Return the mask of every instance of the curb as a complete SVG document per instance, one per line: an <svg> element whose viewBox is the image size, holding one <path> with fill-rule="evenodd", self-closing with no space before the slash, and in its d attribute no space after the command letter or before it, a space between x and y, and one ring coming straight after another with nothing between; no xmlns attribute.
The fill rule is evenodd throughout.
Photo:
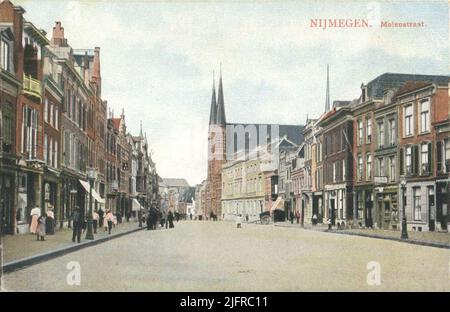
<svg viewBox="0 0 450 312"><path fill-rule="evenodd" d="M141 227L109 236L104 237L90 241L85 241L81 243L56 249L51 251L12 261L4 264L2 268L3 274L11 273L11 272L19 270L29 266L49 260L76 251L99 244L113 239L145 229L145 227Z"/></svg>
<svg viewBox="0 0 450 312"><path fill-rule="evenodd" d="M409 239L404 239L392 237L387 237L378 235L362 233L349 233L334 231L327 231L325 232L343 235L359 236L364 237L379 239L390 240L405 243L416 245L420 245L430 247L446 249L450 249L450 244L435 243L433 242L421 241Z"/></svg>
<svg viewBox="0 0 450 312"><path fill-rule="evenodd" d="M405 240L400 238L383 236L379 235L362 233L342 232L334 230L330 231L327 229L323 230L315 229L299 228L300 230L315 231L327 233L343 235L358 236L377 239L390 240L405 243L416 245L420 245L430 247L446 249L450 249L450 244L437 243L424 241L415 240L409 239ZM274 226L290 228L295 228L297 227L283 225L275 225Z"/></svg>

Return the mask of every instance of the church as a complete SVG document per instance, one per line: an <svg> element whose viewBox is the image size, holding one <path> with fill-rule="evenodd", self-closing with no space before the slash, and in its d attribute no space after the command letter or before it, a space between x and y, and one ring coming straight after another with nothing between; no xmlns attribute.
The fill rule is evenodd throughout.
<svg viewBox="0 0 450 312"><path fill-rule="evenodd" d="M222 218L222 192L224 187L222 179L222 172L225 165L239 158L246 160L256 155L252 152L268 149L271 155L279 155L272 150L270 146L278 148L287 149L299 146L303 141L303 134L304 126L300 125L258 124L259 123L251 124L231 123L226 121L224 94L222 78L222 73L220 73L218 91L216 96L215 82L213 78L212 96L211 100L208 136L208 161L206 185L206 198L205 213L207 218L217 219Z"/></svg>

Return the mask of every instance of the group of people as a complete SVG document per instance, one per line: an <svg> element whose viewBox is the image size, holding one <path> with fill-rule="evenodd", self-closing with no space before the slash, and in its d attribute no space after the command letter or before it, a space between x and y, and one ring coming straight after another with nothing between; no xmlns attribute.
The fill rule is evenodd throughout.
<svg viewBox="0 0 450 312"><path fill-rule="evenodd" d="M117 225L117 217L113 215L112 211L108 209L105 213L102 209L93 211L93 217L92 215L93 222L93 226L94 234L96 234L98 227L103 227L105 232L108 231L108 234L111 234L111 231L114 226ZM71 217L73 232L72 237L72 241L80 243L82 231L83 233L86 229L87 225L87 221L83 217L80 209L77 205L73 212Z"/></svg>
<svg viewBox="0 0 450 312"><path fill-rule="evenodd" d="M177 216L171 211L168 212L166 217L161 213L157 213L159 212L154 209L150 209L150 210L147 214L146 218L144 218L144 222L145 221L147 226L147 230L156 230L157 228L158 218L160 223L161 228L174 228L174 220ZM178 217L177 220L178 222Z"/></svg>
<svg viewBox="0 0 450 312"><path fill-rule="evenodd" d="M30 223L30 231L32 234L37 236L37 241L45 241L45 235L53 235L55 232L55 226L56 226L54 213L53 209L55 208L50 204L46 212L41 213L41 209L37 207L32 209L30 215L31 216Z"/></svg>
<svg viewBox="0 0 450 312"><path fill-rule="evenodd" d="M41 208L37 207L33 208L30 213L30 233L36 236L38 241L45 241L46 235L51 235L55 234L56 222L55 223L54 207L50 204L46 212L41 212ZM97 233L97 229L103 227L110 235L112 229L117 223L117 216L113 215L112 211L108 209L105 213L102 209L98 210L96 209L92 214L94 235ZM81 234L87 229L87 221L81 211L79 206L76 206L72 213L70 220L72 224L72 241L80 243L81 239Z"/></svg>

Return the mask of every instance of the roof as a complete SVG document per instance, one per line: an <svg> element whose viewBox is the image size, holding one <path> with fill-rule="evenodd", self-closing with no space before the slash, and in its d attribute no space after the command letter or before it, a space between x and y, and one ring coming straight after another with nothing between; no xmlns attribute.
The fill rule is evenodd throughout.
<svg viewBox="0 0 450 312"><path fill-rule="evenodd" d="M166 187L189 187L189 185L185 178L162 178L163 182L168 186Z"/></svg>
<svg viewBox="0 0 450 312"><path fill-rule="evenodd" d="M304 125L291 125L269 124L247 124L231 123L227 123L227 126L243 126L245 130L247 126L256 126L257 143L256 147L260 147L260 143L267 143L265 142L260 142L260 136L263 134L259 132L264 130L266 126L267 138L271 142L274 138L271 137L272 128L278 126L278 134L279 138L285 138L299 146L303 141L303 135ZM250 137L247 134L245 137L245 146L248 150ZM237 140L234 140L234 146L233 153L239 152L237 144L238 144ZM227 138L227 141L231 144L233 138Z"/></svg>
<svg viewBox="0 0 450 312"><path fill-rule="evenodd" d="M401 87L406 81L427 82L434 83L438 85L448 85L449 81L449 76L431 75L402 74L398 73L385 73L370 81L367 85L367 94L368 98L382 98L385 90Z"/></svg>
<svg viewBox="0 0 450 312"><path fill-rule="evenodd" d="M115 130L119 131L120 128L121 118L112 118L111 121L112 119L113 126Z"/></svg>
<svg viewBox="0 0 450 312"><path fill-rule="evenodd" d="M431 82L419 81L407 81L404 85L399 88L395 94L395 96L397 96L410 92L414 90L420 89L424 87L428 86L432 84Z"/></svg>

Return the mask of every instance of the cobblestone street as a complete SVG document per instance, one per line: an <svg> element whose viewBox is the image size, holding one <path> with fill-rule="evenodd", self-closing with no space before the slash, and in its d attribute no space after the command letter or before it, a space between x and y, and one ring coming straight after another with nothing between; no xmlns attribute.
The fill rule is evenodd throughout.
<svg viewBox="0 0 450 312"><path fill-rule="evenodd" d="M450 250L412 245L393 241L343 235L268 225L244 224L242 229L236 229L233 222L212 222L184 221L175 224L175 229L137 232L42 263L5 275L3 280L4 290L67 291L266 291L339 290L386 291L407 290L450 291ZM80 264L81 284L72 286L67 284L67 264L74 260ZM380 263L381 285L368 286L367 275L372 271L366 267L371 260Z"/></svg>

